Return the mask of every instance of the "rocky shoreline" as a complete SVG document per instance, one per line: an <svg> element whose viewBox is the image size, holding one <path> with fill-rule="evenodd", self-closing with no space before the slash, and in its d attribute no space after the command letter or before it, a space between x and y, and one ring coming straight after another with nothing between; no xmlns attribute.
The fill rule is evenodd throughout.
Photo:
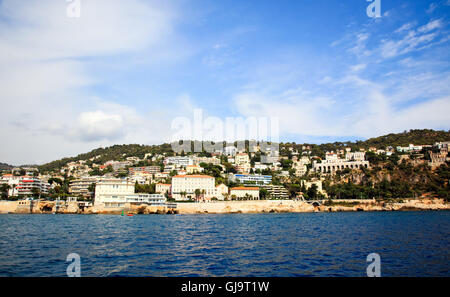
<svg viewBox="0 0 450 297"><path fill-rule="evenodd" d="M323 202L314 204L301 201L287 200L266 200L244 201L226 201L203 203L177 203L177 208L169 208L165 206L133 205L127 205L122 208L106 208L95 206L85 208L81 207L75 202L69 202L57 207L55 201L35 201L27 204L19 201L0 201L0 214L50 214L54 213L63 214L163 214L210 214L243 213L295 213L318 212L352 212L363 211L367 212L382 211L423 211L450 210L450 204L441 199L424 199L418 200L411 199L398 202L393 201L389 202L370 200L336 200L331 203Z"/></svg>

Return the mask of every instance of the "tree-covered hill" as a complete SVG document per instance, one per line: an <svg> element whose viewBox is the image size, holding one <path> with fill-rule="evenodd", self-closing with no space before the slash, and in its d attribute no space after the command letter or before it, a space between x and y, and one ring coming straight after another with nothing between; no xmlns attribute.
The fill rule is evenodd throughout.
<svg viewBox="0 0 450 297"><path fill-rule="evenodd" d="M1 163L0 161L0 170L9 170L13 168L13 166L5 163Z"/></svg>
<svg viewBox="0 0 450 297"><path fill-rule="evenodd" d="M297 144L287 143L281 144L281 154L283 155L285 151L283 148L289 146L294 146L301 151L303 145L310 145L313 155L323 156L325 152L346 147L350 147L354 149L374 147L385 149L388 146L406 146L411 143L416 144L431 144L442 141L450 141L450 131L439 131L425 129L421 130L412 130L401 133L387 135L369 139L364 141L327 143L318 145L314 144ZM96 149L87 153L81 154L75 157L61 159L39 166L40 171L47 171L58 170L68 163L73 161L86 160L96 157L94 163L102 164L110 160L125 160L126 157L135 156L143 158L146 153L173 153L170 144L155 145L149 146L150 145L129 144L127 145L116 145L109 147Z"/></svg>
<svg viewBox="0 0 450 297"><path fill-rule="evenodd" d="M405 131L403 133L393 134L393 133L375 138L371 138L365 141L361 142L362 146L367 148L372 146L379 148L384 148L389 145L394 147L399 146L406 146L410 144L422 145L429 144L433 144L436 142L450 141L450 131L438 131L427 129L423 129L419 130L415 130Z"/></svg>
<svg viewBox="0 0 450 297"><path fill-rule="evenodd" d="M142 158L148 153L157 153L172 152L170 144L155 145L153 146L134 144L129 144L127 145L115 145L110 147L102 148L95 149L87 153L81 154L75 157L65 158L58 160L39 166L40 171L50 171L60 169L68 163L76 161L84 160L86 161L96 157L96 158L93 162L98 164L102 164L110 160L115 160L119 161L124 160L128 157L136 156L137 157Z"/></svg>

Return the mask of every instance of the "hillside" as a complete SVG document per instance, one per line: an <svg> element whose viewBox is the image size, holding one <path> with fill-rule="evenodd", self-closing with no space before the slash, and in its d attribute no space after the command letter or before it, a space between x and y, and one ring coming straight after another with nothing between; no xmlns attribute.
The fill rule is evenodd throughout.
<svg viewBox="0 0 450 297"><path fill-rule="evenodd" d="M13 166L5 163L1 163L0 161L0 170L9 170L13 168Z"/></svg>
<svg viewBox="0 0 450 297"><path fill-rule="evenodd" d="M299 151L303 145L310 145L313 155L323 156L325 152L345 147L352 147L353 149L375 147L383 149L390 145L394 147L399 146L405 146L411 143L418 144L431 144L442 141L450 141L450 131L437 131L425 129L421 130L411 130L396 134L391 134L369 139L365 141L327 143L318 145L312 144L293 144ZM94 157L99 156L94 162L100 164L110 160L123 160L127 157L136 156L142 159L146 153L172 153L171 144L166 144L149 146L149 145L130 144L126 145L116 145L109 147L96 149L89 152L81 154L75 157L61 159L39 166L40 171L49 171L59 169L70 162L82 160L88 160ZM281 143L281 153L284 154L283 147L293 145L287 143L285 144Z"/></svg>
<svg viewBox="0 0 450 297"><path fill-rule="evenodd" d="M389 145L394 147L399 146L407 146L412 143L413 144L421 145L428 144L433 144L436 142L450 141L450 131L438 131L427 129L420 130L414 130L406 131L402 133L394 134L390 134L383 136L372 138L362 142L360 142L362 146L367 147L367 148L371 146L379 148L384 148Z"/></svg>

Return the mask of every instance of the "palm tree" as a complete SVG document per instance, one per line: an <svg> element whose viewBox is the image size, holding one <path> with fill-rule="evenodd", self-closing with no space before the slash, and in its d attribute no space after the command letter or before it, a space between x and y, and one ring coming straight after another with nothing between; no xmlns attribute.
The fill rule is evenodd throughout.
<svg viewBox="0 0 450 297"><path fill-rule="evenodd" d="M14 192L17 185L16 184L12 184L12 195L10 196L16 196L14 195L15 193Z"/></svg>
<svg viewBox="0 0 450 297"><path fill-rule="evenodd" d="M194 193L195 193L196 198L197 202L198 202L200 194L201 194L201 190L199 189L195 189Z"/></svg>

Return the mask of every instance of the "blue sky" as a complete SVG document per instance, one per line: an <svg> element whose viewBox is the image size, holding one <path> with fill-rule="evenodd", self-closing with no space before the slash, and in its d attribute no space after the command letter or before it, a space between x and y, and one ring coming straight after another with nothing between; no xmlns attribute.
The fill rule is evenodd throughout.
<svg viewBox="0 0 450 297"><path fill-rule="evenodd" d="M0 98L2 102L0 136L5 140L0 149L0 161L16 164L27 163L40 163L84 152L97 147L120 143L158 144L168 140L168 136L172 134L171 121L179 116L191 118L195 109L201 109L205 115L224 119L228 117L277 117L280 123L281 141L318 142L361 139L414 128L449 129L450 94L449 23L450 0L415 1L381 0L381 18L368 18L366 8L370 3L364 0L268 1L199 1L81 0L80 18L69 18L66 13L68 2L61 0L23 1L2 1L0 5Z"/></svg>

